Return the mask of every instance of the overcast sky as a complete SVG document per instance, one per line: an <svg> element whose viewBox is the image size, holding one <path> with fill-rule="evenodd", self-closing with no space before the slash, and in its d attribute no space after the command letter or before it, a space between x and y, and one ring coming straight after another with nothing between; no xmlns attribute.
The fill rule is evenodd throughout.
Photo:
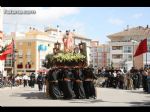
<svg viewBox="0 0 150 112"><path fill-rule="evenodd" d="M26 14L20 15L14 15L4 14L4 32L7 33L16 31L20 32L24 32L27 31L30 26L34 27L40 30L42 30L47 26L51 26L55 28L58 24L62 31L68 30L72 30L74 29L79 33L86 36L91 39L100 41L100 43L106 43L108 40L107 35L119 32L125 29L128 24L130 26L128 27L143 26L150 25L150 8L148 7L129 7L131 8L125 7L46 7L48 8L42 7L24 7L26 8L20 7L12 7L14 8L9 7L5 7L4 9L9 10L35 10L37 14L33 14L27 15ZM16 28L16 24L17 22L17 26Z"/></svg>

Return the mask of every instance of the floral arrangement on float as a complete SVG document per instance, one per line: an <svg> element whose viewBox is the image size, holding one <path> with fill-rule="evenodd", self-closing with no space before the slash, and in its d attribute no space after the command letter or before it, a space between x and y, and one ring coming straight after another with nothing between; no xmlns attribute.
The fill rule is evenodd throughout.
<svg viewBox="0 0 150 112"><path fill-rule="evenodd" d="M61 49L60 51L61 45L58 41L55 44L54 42L53 54L50 55L45 58L48 60L48 64L45 65L49 65L49 67L83 67L87 66L87 62L86 49L86 44L82 42L80 43L79 44L79 45L75 47L73 46L74 44L74 40L71 32L70 31L66 31L66 34L63 39L64 48L63 52Z"/></svg>
<svg viewBox="0 0 150 112"><path fill-rule="evenodd" d="M82 66L86 66L86 56L83 55L79 53L58 53L58 54L53 56L53 61L56 66L77 66L81 67Z"/></svg>

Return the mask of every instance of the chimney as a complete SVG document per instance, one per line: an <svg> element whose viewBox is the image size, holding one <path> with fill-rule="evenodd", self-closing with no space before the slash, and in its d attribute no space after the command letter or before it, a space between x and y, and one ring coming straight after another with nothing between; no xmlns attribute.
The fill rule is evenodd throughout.
<svg viewBox="0 0 150 112"><path fill-rule="evenodd" d="M32 27L29 27L29 31L32 31Z"/></svg>
<svg viewBox="0 0 150 112"><path fill-rule="evenodd" d="M127 30L129 30L129 25L127 25Z"/></svg>

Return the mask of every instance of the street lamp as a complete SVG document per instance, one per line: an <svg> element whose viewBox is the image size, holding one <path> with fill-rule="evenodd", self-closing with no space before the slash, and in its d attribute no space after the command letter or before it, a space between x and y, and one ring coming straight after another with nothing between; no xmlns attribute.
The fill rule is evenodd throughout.
<svg viewBox="0 0 150 112"><path fill-rule="evenodd" d="M136 42L137 44L137 41L133 40L131 40L133 49L132 54L133 68L135 66L134 63L134 46Z"/></svg>
<svg viewBox="0 0 150 112"><path fill-rule="evenodd" d="M56 46L54 47L58 50L60 50L61 44L57 41L54 46Z"/></svg>

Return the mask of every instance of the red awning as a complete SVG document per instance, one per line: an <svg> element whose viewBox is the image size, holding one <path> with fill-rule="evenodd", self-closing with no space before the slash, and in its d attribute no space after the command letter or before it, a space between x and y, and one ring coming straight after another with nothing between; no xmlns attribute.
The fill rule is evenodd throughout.
<svg viewBox="0 0 150 112"><path fill-rule="evenodd" d="M48 69L41 69L36 71L38 72L41 73L39 72L46 73L48 72Z"/></svg>

